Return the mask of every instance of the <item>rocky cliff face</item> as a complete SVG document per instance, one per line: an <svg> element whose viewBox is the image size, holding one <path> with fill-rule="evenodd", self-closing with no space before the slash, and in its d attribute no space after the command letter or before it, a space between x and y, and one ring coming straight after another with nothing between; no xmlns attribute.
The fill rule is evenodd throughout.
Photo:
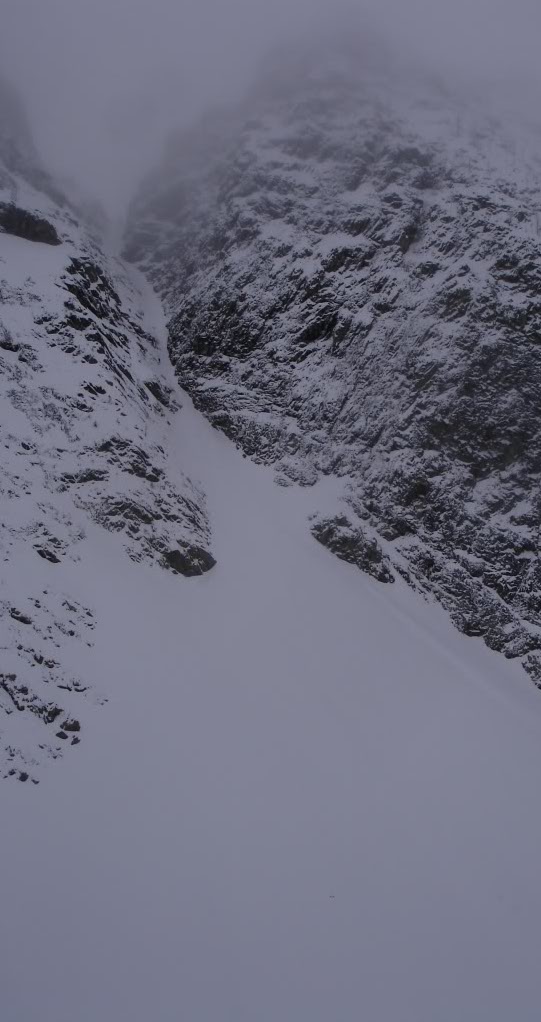
<svg viewBox="0 0 541 1022"><path fill-rule="evenodd" d="M103 702L108 691L107 679L93 677L91 645L100 617L90 598L85 563L91 555L93 529L103 527L116 536L120 554L184 576L202 573L213 565L204 494L168 458L168 440L180 404L165 377L158 343L146 328L140 282L102 248L41 170L13 96L0 94L0 418L2 462L0 485L0 775L38 782L42 763L81 741L81 702Z"/></svg>
<svg viewBox="0 0 541 1022"><path fill-rule="evenodd" d="M374 561L443 603L460 629L521 662L541 687L540 473L541 469L541 204L539 144L535 137L509 138L506 126L447 95L437 83L394 76L345 53L332 60L314 56L267 79L247 107L212 118L172 145L164 165L146 185L132 209L126 252L146 270L169 307L169 351L179 378L199 408L252 458L274 465L279 483L309 486L325 475L338 478L341 486L334 527L328 516L312 530L334 550L349 548L377 551Z"/></svg>

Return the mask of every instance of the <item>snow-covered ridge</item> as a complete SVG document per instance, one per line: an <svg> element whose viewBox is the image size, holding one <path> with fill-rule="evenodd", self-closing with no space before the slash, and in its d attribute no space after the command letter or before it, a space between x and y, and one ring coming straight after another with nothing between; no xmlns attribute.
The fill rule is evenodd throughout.
<svg viewBox="0 0 541 1022"><path fill-rule="evenodd" d="M42 762L81 740L81 720L89 706L108 698L108 678L95 676L91 649L100 611L88 602L85 578L93 547L93 530L98 526L115 533L118 561L127 556L185 576L202 573L213 565L205 497L169 456L169 437L180 407L151 324L145 322L146 283L100 247L70 207L32 186L39 174L22 159L30 159L28 144L16 153L16 132L9 130L8 162L0 165L0 392L2 457L0 542L2 565L0 593L0 775L38 781Z"/></svg>
<svg viewBox="0 0 541 1022"><path fill-rule="evenodd" d="M458 627L522 663L537 683L541 683L541 596L539 478L541 471L541 244L540 138L453 97L435 82L354 60L351 51L342 59L320 57L265 81L245 107L210 119L172 144L166 162L147 183L133 207L125 252L147 272L170 311L170 354L182 382L200 409L256 460L274 464L280 482L311 485L324 474L343 481L335 513L362 545L373 544L413 586L443 602Z"/></svg>

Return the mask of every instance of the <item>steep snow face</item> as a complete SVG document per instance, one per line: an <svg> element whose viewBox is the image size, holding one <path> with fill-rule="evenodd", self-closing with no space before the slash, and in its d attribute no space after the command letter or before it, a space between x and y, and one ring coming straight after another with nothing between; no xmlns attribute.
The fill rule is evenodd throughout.
<svg viewBox="0 0 541 1022"><path fill-rule="evenodd" d="M317 537L363 567L390 565L414 586L440 599L460 629L521 662L541 685L540 629L541 595L539 483L541 464L540 140L514 131L444 93L437 83L394 77L384 69L362 68L350 55L292 71L286 65L243 109L211 119L172 145L164 166L147 184L133 208L125 252L142 266L164 298L169 314L169 350L178 374L198 408L257 461L274 464L279 482L312 485L324 475L339 479L341 495L331 516L312 525Z"/></svg>
<svg viewBox="0 0 541 1022"><path fill-rule="evenodd" d="M169 458L169 434L180 408L172 386L166 381L157 342L144 324L143 282L102 251L71 210L28 182L38 180L25 130L20 137L13 117L0 139L9 137L8 162L0 165L0 409L2 463L0 543L0 775L38 782L44 761L81 741L81 721L91 706L107 698L110 680L104 672L97 678L92 652L99 613L88 598L85 580L93 522L116 534L119 556L148 561L176 574L197 575L211 567L210 534L204 495Z"/></svg>

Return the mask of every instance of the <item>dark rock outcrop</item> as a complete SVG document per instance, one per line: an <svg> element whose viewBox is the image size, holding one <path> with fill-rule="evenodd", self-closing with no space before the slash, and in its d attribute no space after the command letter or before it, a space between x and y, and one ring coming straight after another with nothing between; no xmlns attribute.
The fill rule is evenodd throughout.
<svg viewBox="0 0 541 1022"><path fill-rule="evenodd" d="M314 537L331 552L341 559L354 565L380 582L385 583L394 583L394 576L390 568L389 563L375 539L366 537L361 528L355 528L345 515L332 518L323 519L313 524L311 530Z"/></svg>
<svg viewBox="0 0 541 1022"><path fill-rule="evenodd" d="M167 550L163 555L162 562L175 573L190 577L201 575L210 570L216 563L215 559L205 550L199 547L188 544L182 549Z"/></svg>
<svg viewBox="0 0 541 1022"><path fill-rule="evenodd" d="M53 245L60 245L61 241L55 227L43 217L12 204L0 203L0 229L6 233L30 241Z"/></svg>

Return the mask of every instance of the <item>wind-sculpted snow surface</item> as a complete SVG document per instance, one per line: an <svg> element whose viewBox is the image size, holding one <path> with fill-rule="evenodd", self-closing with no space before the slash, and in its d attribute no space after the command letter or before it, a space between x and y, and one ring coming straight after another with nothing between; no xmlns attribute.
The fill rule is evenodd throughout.
<svg viewBox="0 0 541 1022"><path fill-rule="evenodd" d="M335 512L376 546L410 584L443 602L459 629L522 663L541 686L541 596L539 479L541 470L541 206L539 140L532 134L512 139L495 119L447 95L438 84L359 67L352 55L326 62L319 56L264 82L247 107L208 120L171 146L165 165L146 185L132 211L126 253L143 267L165 299L170 314L169 348L178 376L200 410L257 461L274 464L279 482L310 485L325 474L342 480L342 498Z"/></svg>
<svg viewBox="0 0 541 1022"><path fill-rule="evenodd" d="M2 455L0 549L0 775L38 782L43 761L80 742L84 695L95 704L107 699L108 678L96 676L91 652L100 617L88 594L86 578L95 522L118 535L118 556L148 561L183 575L199 574L213 565L204 495L168 457L168 436L180 408L163 375L158 344L144 326L141 294L119 262L106 256L66 204L62 205L27 182L40 176L32 171L25 177L14 155L13 131L9 165L0 166L0 394Z"/></svg>

